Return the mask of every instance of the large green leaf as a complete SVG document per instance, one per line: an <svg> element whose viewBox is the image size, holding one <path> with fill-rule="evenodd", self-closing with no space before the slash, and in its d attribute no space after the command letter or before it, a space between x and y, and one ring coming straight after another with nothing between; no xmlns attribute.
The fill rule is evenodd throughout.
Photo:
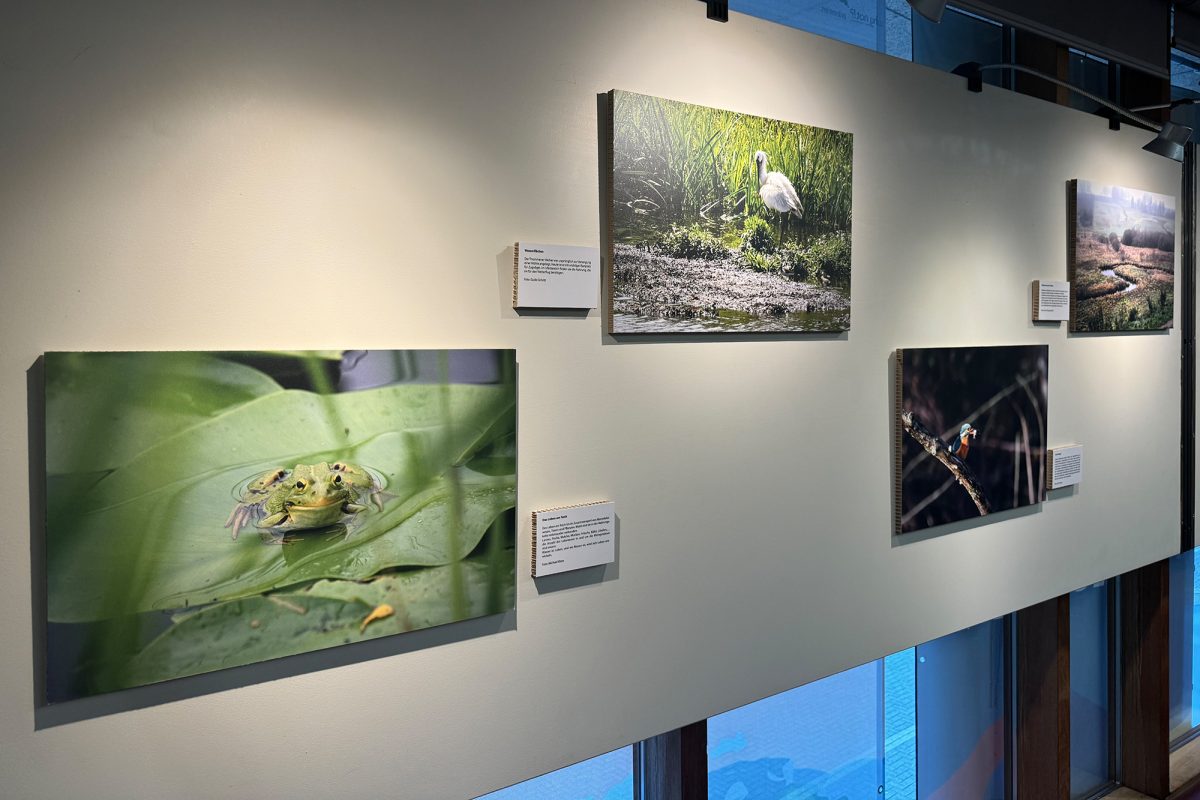
<svg viewBox="0 0 1200 800"><path fill-rule="evenodd" d="M176 621L134 658L114 689L155 682L438 625L512 608L514 595L512 550L507 551L495 575L483 559L473 559L455 564L385 575L365 583L343 580L317 582L304 590L230 601L176 617ZM395 610L391 616L376 620L363 628L363 622L375 607L385 603ZM504 587L496 607L489 607L489 585L494 582ZM456 607L454 592L462 593L463 602Z"/></svg>
<svg viewBox="0 0 1200 800"><path fill-rule="evenodd" d="M276 382L262 372L203 353L175 352L99 352L91 353L49 353L45 355L47 472L51 475L105 471L124 464L146 448L221 411L282 389Z"/></svg>
<svg viewBox="0 0 1200 800"><path fill-rule="evenodd" d="M170 436L80 492L53 481L48 494L49 619L57 622L78 622L233 599L318 578L365 578L387 567L443 564L462 558L474 548L493 519L515 503L515 474L485 474L460 466L491 442L505 439L516 426L512 387L456 385L403 385L324 396L298 391L281 391L258 398ZM252 528L234 542L223 525L235 501L234 490L245 479L272 466L346 459L374 468L388 483L384 511L362 512L345 532L314 531L295 534L295 541L283 545L263 543Z"/></svg>

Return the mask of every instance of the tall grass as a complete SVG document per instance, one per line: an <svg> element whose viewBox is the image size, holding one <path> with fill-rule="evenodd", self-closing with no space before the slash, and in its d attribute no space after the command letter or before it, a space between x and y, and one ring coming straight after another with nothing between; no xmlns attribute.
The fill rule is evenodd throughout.
<svg viewBox="0 0 1200 800"><path fill-rule="evenodd" d="M769 154L768 170L781 172L793 182L805 209L801 235L849 229L851 222L851 186L853 139L852 134L625 92L614 92L614 201L619 223L667 228L674 224L689 225L706 221L720 235L752 213L776 221L776 213L765 208L758 194L759 184L753 156L759 149Z"/></svg>

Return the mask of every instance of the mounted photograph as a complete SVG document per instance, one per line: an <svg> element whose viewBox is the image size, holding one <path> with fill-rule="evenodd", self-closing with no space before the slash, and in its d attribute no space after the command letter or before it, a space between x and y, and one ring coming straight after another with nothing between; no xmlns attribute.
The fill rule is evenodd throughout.
<svg viewBox="0 0 1200 800"><path fill-rule="evenodd" d="M903 534L1043 502L1045 492L1048 346L1040 345L978 347L908 348L896 351L896 532Z"/></svg>
<svg viewBox="0 0 1200 800"><path fill-rule="evenodd" d="M1173 326L1175 230L1176 216L1175 197L1084 180L1073 180L1068 183L1069 227L1068 278L1072 285L1070 329L1076 332L1095 332L1169 329Z"/></svg>
<svg viewBox="0 0 1200 800"><path fill-rule="evenodd" d="M46 554L46 701L52 703L409 631L512 609L515 596L516 399L514 350L353 350L265 352L86 352L45 354Z"/></svg>
<svg viewBox="0 0 1200 800"><path fill-rule="evenodd" d="M609 93L609 256L605 273L609 333L669 333L841 332L850 329L850 313L853 135L843 132L616 90Z"/></svg>

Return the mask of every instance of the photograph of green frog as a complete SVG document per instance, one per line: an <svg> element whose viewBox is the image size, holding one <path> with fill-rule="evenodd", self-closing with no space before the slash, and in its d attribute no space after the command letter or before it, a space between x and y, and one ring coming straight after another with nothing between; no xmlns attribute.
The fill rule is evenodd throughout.
<svg viewBox="0 0 1200 800"><path fill-rule="evenodd" d="M55 703L511 610L515 599L516 390L514 350L412 350L406 351L174 352L47 353L45 357L46 702Z"/></svg>

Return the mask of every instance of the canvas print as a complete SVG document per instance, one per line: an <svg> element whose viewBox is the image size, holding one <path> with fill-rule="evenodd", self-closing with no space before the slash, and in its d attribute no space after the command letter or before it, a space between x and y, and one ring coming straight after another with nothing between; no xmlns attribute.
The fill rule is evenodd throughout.
<svg viewBox="0 0 1200 800"><path fill-rule="evenodd" d="M611 133L610 240L606 290L610 333L666 333L841 332L850 326L852 134L615 90L609 96Z"/></svg>
<svg viewBox="0 0 1200 800"><path fill-rule="evenodd" d="M514 510L516 486L515 358L512 350L50 353L45 356L47 649L46 701L56 702L448 623L514 607Z"/></svg>
<svg viewBox="0 0 1200 800"><path fill-rule="evenodd" d="M1172 327L1174 302L1175 197L1084 180L1070 181L1069 196L1071 230L1069 248L1069 279L1072 284L1071 330L1082 332L1122 331L1167 329Z"/></svg>
<svg viewBox="0 0 1200 800"><path fill-rule="evenodd" d="M908 533L948 523L979 518L995 512L1040 503L1044 499L1048 371L1048 347L1044 345L904 349L897 351L897 532Z"/></svg>

